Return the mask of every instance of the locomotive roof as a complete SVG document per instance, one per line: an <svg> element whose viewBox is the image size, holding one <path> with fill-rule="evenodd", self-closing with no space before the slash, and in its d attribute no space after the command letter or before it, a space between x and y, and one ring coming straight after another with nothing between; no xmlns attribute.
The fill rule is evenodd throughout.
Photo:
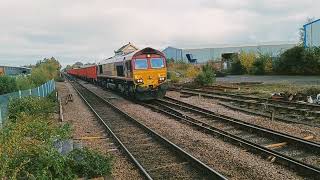
<svg viewBox="0 0 320 180"><path fill-rule="evenodd" d="M111 63L120 62L124 60L128 60L132 59L132 57L136 55L147 54L157 54L163 56L164 56L162 52L159 51L149 47L148 47L141 50L137 50L133 52L123 55L116 55L107 59L105 59L99 62L98 65L109 63Z"/></svg>
<svg viewBox="0 0 320 180"><path fill-rule="evenodd" d="M133 58L131 57L140 50L136 50L138 51L135 51L125 55L116 55L112 57L105 59L99 62L98 64L104 64L109 63L120 62L124 60L128 60Z"/></svg>

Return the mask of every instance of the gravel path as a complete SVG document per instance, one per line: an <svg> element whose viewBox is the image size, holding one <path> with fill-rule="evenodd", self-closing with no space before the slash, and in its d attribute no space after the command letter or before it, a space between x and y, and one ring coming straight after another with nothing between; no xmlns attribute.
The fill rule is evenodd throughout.
<svg viewBox="0 0 320 180"><path fill-rule="evenodd" d="M178 122L163 115L152 111L142 106L133 103L122 98L111 100L116 105L148 126L178 145L202 161L231 179L299 179L303 179L294 173L278 165L274 164L248 152L243 149L225 142L219 139L195 130L189 126ZM86 83L85 86L93 88L93 91L102 96L109 97L110 93Z"/></svg>
<svg viewBox="0 0 320 180"><path fill-rule="evenodd" d="M262 117L251 115L246 114L242 112L229 109L223 106L218 104L218 100L203 98L196 96L192 96L188 98L181 98L179 92L171 91L167 92L167 96L174 98L181 101L195 105L212 111L218 113L242 120L243 121L254 124L271 129L298 137L302 138L308 136L313 135L315 138L309 141L320 142L320 128L314 127L298 124L289 124L284 122L276 121L271 121L270 119Z"/></svg>
<svg viewBox="0 0 320 180"><path fill-rule="evenodd" d="M133 164L128 161L125 156L121 154L121 153L113 143L111 137L109 137L94 115L84 103L73 88L69 83L63 83L57 82L57 88L59 93L59 97L64 101L66 96L69 94L73 94L73 102L69 102L68 104L63 104L63 111L64 121L68 122L72 125L73 131L73 139L80 139L84 137L102 137L101 139L79 140L75 140L81 143L84 147L88 147L90 149L94 149L104 153L111 154L114 158L113 162L112 177L115 179L125 179L123 180L132 179L142 179L139 172Z"/></svg>

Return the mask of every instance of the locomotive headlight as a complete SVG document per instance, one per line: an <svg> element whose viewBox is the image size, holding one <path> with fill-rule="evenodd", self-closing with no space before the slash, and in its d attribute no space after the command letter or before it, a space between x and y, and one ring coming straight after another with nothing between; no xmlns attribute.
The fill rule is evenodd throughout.
<svg viewBox="0 0 320 180"><path fill-rule="evenodd" d="M159 81L164 81L165 79L165 77L159 77Z"/></svg>
<svg viewBox="0 0 320 180"><path fill-rule="evenodd" d="M135 81L138 83L143 83L143 79L136 79Z"/></svg>

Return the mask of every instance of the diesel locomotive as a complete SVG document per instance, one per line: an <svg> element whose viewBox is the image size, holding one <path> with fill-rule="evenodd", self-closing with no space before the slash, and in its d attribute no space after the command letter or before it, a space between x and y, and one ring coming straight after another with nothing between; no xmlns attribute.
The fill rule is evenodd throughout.
<svg viewBox="0 0 320 180"><path fill-rule="evenodd" d="M106 88L121 92L121 93L130 97L133 97L138 100L150 100L164 97L166 92L167 87L166 83L167 77L167 72L166 59L163 53L150 47L148 47L141 50L135 49L128 52L116 52L116 55L100 62L96 65L74 69L69 69L66 73L81 78Z"/></svg>

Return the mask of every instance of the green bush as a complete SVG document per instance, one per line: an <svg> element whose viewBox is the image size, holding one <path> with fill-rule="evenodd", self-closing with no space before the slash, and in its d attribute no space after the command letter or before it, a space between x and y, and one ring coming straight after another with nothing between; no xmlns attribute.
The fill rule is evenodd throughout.
<svg viewBox="0 0 320 180"><path fill-rule="evenodd" d="M210 85L214 83L215 81L215 76L214 69L211 65L207 63L206 65L202 66L202 70L195 79L196 84L203 86L206 85Z"/></svg>
<svg viewBox="0 0 320 180"><path fill-rule="evenodd" d="M36 98L28 97L20 99L12 99L10 102L9 113L10 115L0 130L0 179L75 179L78 177L90 177L105 176L111 174L111 157L102 155L97 152L85 149L81 150L77 149L64 156L54 147L54 142L71 138L71 129L69 124L60 124L52 117L51 113L55 108L54 104L50 98Z"/></svg>
<svg viewBox="0 0 320 180"><path fill-rule="evenodd" d="M230 74L235 75L240 75L245 74L246 70L245 69L242 65L238 56L239 55L233 55L231 59L232 59L231 67L230 70Z"/></svg>
<svg viewBox="0 0 320 180"><path fill-rule="evenodd" d="M24 97L20 99L19 98L10 100L9 102L8 109L8 115L9 119L14 120L16 120L19 114L23 112L24 113L29 115L48 116L56 110L56 105L51 99L47 98L42 98L34 97L28 96L30 97Z"/></svg>
<svg viewBox="0 0 320 180"><path fill-rule="evenodd" d="M18 76L16 79L16 85L18 90L25 90L35 88L36 86L29 77L25 76Z"/></svg>
<svg viewBox="0 0 320 180"><path fill-rule="evenodd" d="M274 69L277 74L300 75L319 75L320 73L320 47L305 48L302 46L296 46L292 48L287 50L283 53L280 55L279 59L275 62L275 66Z"/></svg>
<svg viewBox="0 0 320 180"><path fill-rule="evenodd" d="M178 83L180 80L181 79L177 76L176 72L168 72L168 79L170 79L170 82L174 83Z"/></svg>
<svg viewBox="0 0 320 180"><path fill-rule="evenodd" d="M111 163L112 159L111 157L102 155L99 153L85 148L81 150L77 149L74 150L68 155L69 161L68 163L72 169L78 176L83 177L92 178L100 176L105 176L111 174Z"/></svg>
<svg viewBox="0 0 320 180"><path fill-rule="evenodd" d="M272 59L270 55L268 54L259 53L259 54L255 61L254 61L252 69L250 70L250 74L261 75L267 74L271 74L272 72Z"/></svg>
<svg viewBox="0 0 320 180"><path fill-rule="evenodd" d="M4 76L0 76L0 95L3 94L10 93L18 90L17 88L16 79L14 77Z"/></svg>
<svg viewBox="0 0 320 180"><path fill-rule="evenodd" d="M32 115L28 115L24 113L20 113L18 117L19 122L8 120L6 122L1 130L0 137L0 178L6 177L10 179L27 179L31 178L41 179L45 177L49 177L49 179L72 179L71 169L66 163L66 159L56 151L53 146L53 141L70 138L71 132L69 128L63 127L63 128L50 117L40 117Z"/></svg>

